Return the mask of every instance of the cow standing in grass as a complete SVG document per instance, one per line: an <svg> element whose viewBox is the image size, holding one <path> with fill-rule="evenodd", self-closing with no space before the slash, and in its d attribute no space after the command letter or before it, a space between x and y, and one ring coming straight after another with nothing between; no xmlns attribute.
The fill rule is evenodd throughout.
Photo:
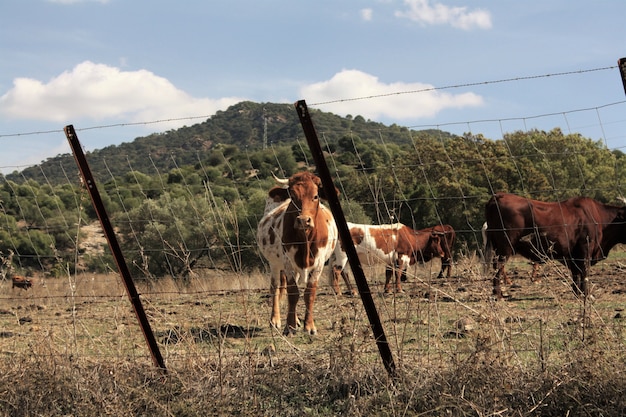
<svg viewBox="0 0 626 417"><path fill-rule="evenodd" d="M32 287L32 281L29 279L23 276L14 275L12 278L12 289L15 288L20 288L26 290L27 290Z"/></svg>
<svg viewBox="0 0 626 417"><path fill-rule="evenodd" d="M493 265L497 272L493 280L494 294L498 297L502 296L501 281L509 281L504 270L504 266L508 258L517 254L536 262L553 259L567 266L572 275L574 292L588 296L589 288L587 281L590 267L608 256L610 250L618 243L626 243L626 207L610 206L587 197L576 197L558 202L544 202L506 193L496 193L485 205L487 252L494 251L495 255Z"/></svg>
<svg viewBox="0 0 626 417"><path fill-rule="evenodd" d="M441 246L442 232L430 230L426 232L416 231L401 223L385 225L368 225L349 223L347 223L354 244L361 263L365 265L383 264L387 265L385 288L386 293L393 292L392 281L395 276L395 291L402 294L401 279L402 275L410 265L437 257L444 257L444 252ZM335 249L331 263L331 273L332 285L336 293L340 293L339 288L339 277L343 276L346 280L344 269L348 261L347 256L340 243Z"/></svg>
<svg viewBox="0 0 626 417"><path fill-rule="evenodd" d="M270 264L271 274L270 291L272 310L270 321L271 325L277 328L281 328L280 303L286 292L288 303L287 323L283 333L289 335L295 333L299 321L297 316L296 307L300 296L299 285L303 285L305 306L304 331L312 335L317 332L314 321L313 309L319 278L325 264L336 246L338 233L334 219L329 209L320 202L326 196L320 178L309 172L300 172L284 180L275 179L280 183L269 191L269 201L282 202L264 215L259 224L257 232L257 240L261 252Z"/></svg>

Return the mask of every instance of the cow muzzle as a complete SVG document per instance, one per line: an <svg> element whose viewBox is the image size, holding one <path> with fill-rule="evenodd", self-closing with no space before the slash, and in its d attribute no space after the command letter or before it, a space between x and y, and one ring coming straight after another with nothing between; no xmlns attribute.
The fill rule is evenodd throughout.
<svg viewBox="0 0 626 417"><path fill-rule="evenodd" d="M309 230L313 228L314 226L314 221L312 217L307 215L301 215L296 218L295 222L295 226L297 229L304 230Z"/></svg>

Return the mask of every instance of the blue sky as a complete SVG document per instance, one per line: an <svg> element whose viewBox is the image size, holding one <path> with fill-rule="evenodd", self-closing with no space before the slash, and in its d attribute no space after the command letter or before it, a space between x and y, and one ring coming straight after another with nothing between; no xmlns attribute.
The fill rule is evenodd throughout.
<svg viewBox="0 0 626 417"><path fill-rule="evenodd" d="M503 131L563 127L606 142L610 148L626 147L626 106L624 92L616 67L617 59L626 55L626 2L618 0L592 2L575 0L533 1L495 0L355 0L310 2L274 0L185 1L81 0L8 0L0 4L0 170L6 173L69 151L62 127L72 123L87 151L196 123L242 100L291 103L304 98L310 106L339 114L361 115L367 119L406 126L437 126L457 134L469 131L497 140ZM103 129L82 129L119 123L126 126ZM556 113L554 117L536 118L532 116ZM575 109L602 109L570 113ZM376 96L362 101L349 99ZM512 82L488 83L517 78ZM563 73L570 75L535 77Z"/></svg>

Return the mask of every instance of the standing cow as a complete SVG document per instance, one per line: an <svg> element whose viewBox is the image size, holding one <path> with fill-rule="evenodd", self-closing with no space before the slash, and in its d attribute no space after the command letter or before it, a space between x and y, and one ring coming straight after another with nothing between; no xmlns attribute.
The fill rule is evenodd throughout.
<svg viewBox="0 0 626 417"><path fill-rule="evenodd" d="M443 278L445 273L447 278L451 278L451 269L453 248L456 238L456 232L452 226L445 224L443 225L438 225L428 228L419 230L419 232L426 233L430 231L434 233L441 233L441 248L443 252L443 256L441 258L441 269L437 277L438 278ZM428 254L424 254L425 256L423 261L426 262L430 261L435 254L430 258L425 257Z"/></svg>
<svg viewBox="0 0 626 417"><path fill-rule="evenodd" d="M487 249L495 250L494 267L497 271L493 281L495 295L501 297L501 279L508 280L503 266L510 256L517 254L536 262L541 262L548 258L556 260L567 266L571 273L575 292L588 295L589 288L587 280L590 267L608 256L609 251L618 243L626 243L626 208L603 204L590 198L576 197L561 202L546 202L524 198L514 194L496 193L485 205Z"/></svg>
<svg viewBox="0 0 626 417"><path fill-rule="evenodd" d="M23 276L13 275L12 278L12 289L15 288L20 288L26 290L27 290L32 287L32 281L29 279Z"/></svg>
<svg viewBox="0 0 626 417"><path fill-rule="evenodd" d="M314 323L313 309L319 277L337 242L338 231L332 213L321 202L325 195L320 178L309 172L300 172L284 180L275 179L280 183L269 191L269 201L282 202L264 215L259 224L257 232L257 240L261 252L270 264L271 273L270 294L272 301L271 325L277 328L281 328L280 301L287 292L288 304L287 323L283 333L289 335L295 332L298 322L296 308L299 297L299 284L305 285L304 298L306 308L304 324L304 330L313 336L317 331Z"/></svg>
<svg viewBox="0 0 626 417"><path fill-rule="evenodd" d="M387 265L386 272L385 293L392 293L392 277L395 276L395 288L396 292L402 293L401 283L401 277L409 265L431 259L435 256L441 257L445 256L441 246L442 232L430 230L426 232L416 231L401 223L386 225L367 225L347 223L354 244L361 263L365 265L372 265L382 263ZM339 243L335 249L331 262L331 275L332 285L336 293L340 293L338 284L340 275L346 279L344 270L348 260L345 252Z"/></svg>

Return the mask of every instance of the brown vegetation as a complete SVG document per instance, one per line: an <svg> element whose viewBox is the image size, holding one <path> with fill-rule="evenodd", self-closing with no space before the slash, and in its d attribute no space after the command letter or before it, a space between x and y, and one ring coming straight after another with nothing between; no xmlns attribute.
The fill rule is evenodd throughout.
<svg viewBox="0 0 626 417"><path fill-rule="evenodd" d="M592 267L592 298L585 303L573 296L564 267L550 263L542 267L542 280L537 283L530 282L530 268L524 259L509 265L515 284L507 289L507 301L491 300L490 280L481 273L479 264L469 259L461 259L454 265L452 279L436 279L440 266L435 262L410 272L405 295L382 295L383 270L366 271L375 299L397 367L397 378L389 378L380 360L359 297L336 297L330 287L323 287L316 304L319 334L313 338L301 331L294 337L285 337L268 326L270 312L265 276L204 276L185 283L167 279L154 283L138 282L143 301L167 364L168 373L159 372L152 364L124 290L115 275L50 279L4 299L1 311L0 414L15 416L48 415L149 415L153 416L232 415L355 415L509 416L622 415L626 412L626 390L623 310L626 303L626 280L622 279L623 263L616 258ZM0 290L7 295L10 284L3 283Z"/></svg>

